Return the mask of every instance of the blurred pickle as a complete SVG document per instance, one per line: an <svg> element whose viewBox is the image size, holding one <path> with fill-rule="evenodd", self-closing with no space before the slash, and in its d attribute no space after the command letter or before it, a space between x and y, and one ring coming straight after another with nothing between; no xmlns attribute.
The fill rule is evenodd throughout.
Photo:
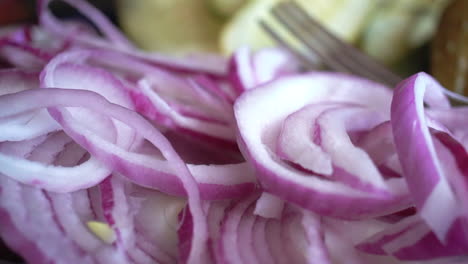
<svg viewBox="0 0 468 264"><path fill-rule="evenodd" d="M456 0L445 11L440 23L432 44L431 65L431 72L441 83L445 87L461 94L468 96L468 0Z"/></svg>
<svg viewBox="0 0 468 264"><path fill-rule="evenodd" d="M287 37L291 41L293 40L277 22L269 14L270 9L281 0L256 0L250 2L241 9L238 12L224 28L220 40L220 46L223 53L230 54L239 47L246 45L255 50L259 48L274 45L273 41L266 35L258 24L259 19L263 19L273 26L273 28ZM352 43L356 41L365 25L370 14L374 7L375 0L296 0L306 11L323 24L332 32L341 38Z"/></svg>
<svg viewBox="0 0 468 264"><path fill-rule="evenodd" d="M441 14L451 0L379 0L372 17L369 21L362 38L360 45L362 50L386 65L393 65L405 58L409 53L422 46L430 40L434 34Z"/></svg>
<svg viewBox="0 0 468 264"><path fill-rule="evenodd" d="M291 36L274 20L269 12L272 6L284 0L123 0L118 0L117 11L122 29L143 49L174 53L184 53L198 51L219 52L228 55L241 46L248 46L255 50L264 47L275 45L271 39L264 33L258 24L259 19L264 19L292 43L298 44L296 40ZM344 40L358 47L378 60L405 75L421 68L426 55L420 50L433 36L442 12L452 0L295 0L331 31Z"/></svg>
<svg viewBox="0 0 468 264"><path fill-rule="evenodd" d="M155 50L168 53L188 53L196 51L214 52L218 52L218 37L223 23L219 16L213 13L212 3L206 0L117 0L117 13L121 27L126 34L140 47L147 50Z"/></svg>
<svg viewBox="0 0 468 264"><path fill-rule="evenodd" d="M214 15L216 15L220 17L225 20L226 20L233 16L242 6L248 2L248 0L206 0L204 1L208 1L209 6Z"/></svg>

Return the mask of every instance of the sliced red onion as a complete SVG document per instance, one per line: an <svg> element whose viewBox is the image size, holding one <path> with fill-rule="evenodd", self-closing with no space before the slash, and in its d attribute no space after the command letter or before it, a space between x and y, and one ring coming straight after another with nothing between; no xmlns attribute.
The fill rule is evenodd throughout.
<svg viewBox="0 0 468 264"><path fill-rule="evenodd" d="M2 155L0 161L5 165L0 170L4 173L8 170L18 178L29 183L35 179L41 180L35 184L43 183L43 188L54 188L62 184L66 184L71 177L77 177L81 180L69 187L74 189L89 186L81 182L94 185L109 174L109 170L94 159L97 157L107 165L121 172L126 176L142 185L164 190L169 193L180 195L185 194L180 182L170 169L170 163L157 158L119 150L116 146L102 139L90 131L79 126L73 118L66 114L60 117L59 123L66 126L66 132L89 151L95 155L86 162L76 168L76 172L67 178L50 180L50 185L42 177L48 173L50 168L41 165L36 163ZM210 199L220 199L231 197L250 192L254 187L253 177L247 164L234 164L232 165L208 166L202 165L190 166L190 170L195 174L203 191L203 196ZM103 114L109 114L100 106L110 104L100 99L95 100L89 97L92 93L77 90L71 91L57 89L30 90L21 94L7 95L0 98L0 102L13 100L18 103L22 101L23 109L14 109L18 112L25 112L39 107L72 106L86 107ZM72 173L73 169L62 168L58 167L49 171L58 177L66 173ZM80 177L80 173L89 170L96 170L92 177L88 178ZM41 105L29 105L24 103L33 100L43 100ZM155 128L145 121L151 129L144 130L136 129L144 134L148 134ZM136 120L143 120L136 113L125 110ZM4 111L0 116L15 114ZM18 170L24 174L15 174L13 170ZM30 179L33 175L29 172L36 172L36 177ZM121 109L116 105L108 107ZM217 177L223 174L227 177ZM113 118L115 113L111 112ZM74 97L69 97L72 93ZM93 93L92 97L97 96Z"/></svg>
<svg viewBox="0 0 468 264"><path fill-rule="evenodd" d="M140 84L141 91L144 97L134 94L133 98L136 100L136 104L141 108L143 105L145 115L149 116L150 118L158 123L163 123L170 127L179 128L186 130L191 130L199 133L203 133L216 138L220 138L227 141L234 141L234 134L232 126L228 123L212 122L209 120L198 120L193 118L185 117L176 111L156 93L152 90L149 84L144 79ZM144 106L144 102L148 103Z"/></svg>
<svg viewBox="0 0 468 264"><path fill-rule="evenodd" d="M75 89L85 85L86 89L93 90L108 97L112 102L131 108L131 103L123 92L124 89L120 83L109 74L100 70L86 66L66 64L72 60L84 60L91 53L83 52L63 53L50 62L42 74L42 84L47 87L59 87ZM203 192L204 197L212 197L218 199L232 196L242 192L247 192L253 187L251 175L247 169L237 170L244 165L229 165L214 167L193 166L192 171L200 182L206 184L207 192ZM112 142L108 132L112 130L106 126L78 127L80 119L87 120L99 117L96 113L91 113L80 111L78 115L61 110L60 114L55 112L55 117L61 119L60 123L66 128L68 134L73 133L75 139L82 145L91 145L86 148L111 167L115 167L114 159L124 154L113 154L116 150L111 148L109 144L102 140L103 136ZM153 159L147 161L145 157L137 157L130 153L126 153L127 158L120 158L123 167L119 169L122 173L133 181L146 186L160 189L173 194L183 195L183 188L177 181L176 177L172 176L168 166L165 162ZM123 140L132 140L135 131L117 121L113 121L117 135L117 144ZM220 177L218 181L213 174L221 172L232 177ZM152 172L159 177L145 176L144 171ZM77 80L84 79L89 80L88 86ZM130 147L133 141L127 141L123 147ZM125 169L125 167L141 168L137 170ZM225 191L221 191L217 187L226 187ZM102 121L98 124L105 125ZM83 138L84 133L86 133L86 138ZM103 117L104 121L108 119ZM111 160L109 155L113 156ZM235 184L239 186L230 186Z"/></svg>
<svg viewBox="0 0 468 264"><path fill-rule="evenodd" d="M442 243L425 223L421 220L419 216L415 216L404 219L383 231L376 234L358 245L359 249L372 254L387 255L392 255L402 260L428 260L451 256L464 255L468 249L466 236L459 234L451 234L457 238L446 242ZM458 222L457 225L461 225L464 223Z"/></svg>
<svg viewBox="0 0 468 264"><path fill-rule="evenodd" d="M320 224L309 216L304 216L298 208L288 207L281 213L280 219L267 219L254 214L255 202L258 197L258 193L230 203L222 202L211 202L205 206L208 213L208 223L210 227L211 254L214 263L329 263L323 238L320 234L313 232L319 232ZM180 241L190 241L191 232L193 231L190 214L181 213L181 226L178 232ZM180 252L185 252L183 247ZM181 243L186 246L185 242Z"/></svg>
<svg viewBox="0 0 468 264"><path fill-rule="evenodd" d="M170 99L177 99L183 102L185 101L203 108L210 109L214 107L225 108L222 112L217 114L223 114L227 111L233 111L230 107L233 99L231 94L220 88L223 79L212 77L207 74L195 72L196 73L183 73L179 72L146 62L145 60L140 59L120 53L106 50L93 50L92 53L91 63L108 68L123 78L136 84L135 80L146 79L162 97ZM203 90L208 90L208 94Z"/></svg>
<svg viewBox="0 0 468 264"><path fill-rule="evenodd" d="M105 16L94 7L85 1L77 0L72 1L66 0L62 0L77 9L88 17L110 41L114 45L117 47L126 48L133 48L133 45L129 41ZM82 41L85 43L93 43L101 41L96 38L90 39L82 35L78 35L72 36L60 25L58 20L54 17L48 9L48 6L51 0L40 0L40 18L42 23L50 30L56 34L69 37L73 37L77 41Z"/></svg>
<svg viewBox="0 0 468 264"><path fill-rule="evenodd" d="M242 94L245 91L267 82L288 74L297 73L299 68L299 64L292 55L283 49L273 48L264 49L253 53L247 46L241 47L233 54L229 63L230 69L229 74L229 78L238 95Z"/></svg>
<svg viewBox="0 0 468 264"><path fill-rule="evenodd" d="M0 71L0 95L10 94L30 89L37 88L39 85L38 78L38 74L33 71L26 71L18 69L5 69Z"/></svg>
<svg viewBox="0 0 468 264"><path fill-rule="evenodd" d="M78 166L67 168L68 167L48 166L40 163L19 158L0 153L0 173L4 174L20 182L58 192L68 192L90 187L98 183L108 175L110 171L94 158L92 158ZM83 177L83 175L89 175L89 177Z"/></svg>
<svg viewBox="0 0 468 264"><path fill-rule="evenodd" d="M377 165L385 164L395 153L395 147L393 142L393 138L392 129L390 121L386 121L376 126L370 130L366 134L361 137L357 143L357 146L366 151L366 152Z"/></svg>
<svg viewBox="0 0 468 264"><path fill-rule="evenodd" d="M314 121L323 111L341 106L338 104L319 104L317 105L311 105L304 107L288 116L283 122L280 134L278 138L277 147L277 153L281 159L287 160L304 168L319 174L326 175L330 175L333 171L332 162L330 156L321 148L320 130L315 128L318 124Z"/></svg>
<svg viewBox="0 0 468 264"><path fill-rule="evenodd" d="M269 220L266 225L266 243L269 248L273 258L278 263L285 264L290 262L288 256L285 251L283 243L284 239L281 235L281 222L274 220Z"/></svg>
<svg viewBox="0 0 468 264"><path fill-rule="evenodd" d="M215 108L206 102L206 95L202 95L185 77L181 77L120 54L112 56L107 52L101 52L81 50L62 54L49 63L42 74L43 79L42 85L48 87L80 88L75 81L65 82L78 78L86 78L93 82L86 86L104 95L111 94L110 90L129 91L132 99L136 106L137 110L156 122L176 129L184 133L211 137L220 141L226 141L225 144L233 145L234 138L231 106L225 104ZM85 68L87 66L80 66L64 65L68 63L82 63L92 58L91 56L96 56L99 64L108 63L107 60L129 66L110 66L113 71L116 67L120 75L129 78L142 78L139 83L131 84L132 88L119 84L119 81L108 73L93 67L84 72L72 67ZM111 88L101 91L103 85L95 85L102 82L109 83L103 87ZM52 73L62 77L58 80L53 80ZM189 103L193 105L188 108ZM125 99L126 95L121 97Z"/></svg>
<svg viewBox="0 0 468 264"><path fill-rule="evenodd" d="M16 225L21 226L21 230L39 249L47 259L59 262L58 263L78 260L83 263L90 263L90 256L83 256L71 240L62 235L63 227L58 221L55 215L54 210L46 193L40 190L22 185L15 182L0 174L0 180L2 183L2 189L8 190L8 192L2 192L5 196L0 199L2 203L1 207L10 212L10 217L14 220ZM31 156L32 159L40 159L41 162L47 162L54 158L55 155L48 155L48 153L55 150L47 148L51 144L56 145L55 141L45 141L37 148L33 145L20 156ZM27 213L19 214L18 208L15 208L18 201L23 201ZM37 243L38 237L43 241L48 241L48 243ZM37 225L42 226L42 228L37 228ZM11 143L14 144L23 144L21 143ZM9 199L13 199L18 198L14 201ZM82 234L80 237L85 238ZM62 149L59 146L58 150Z"/></svg>
<svg viewBox="0 0 468 264"><path fill-rule="evenodd" d="M33 113L29 113L11 118L11 119L6 122L0 122L0 130L3 132L0 135L0 141L20 141L30 139L56 131L60 130L60 126L50 116L45 110L40 110Z"/></svg>
<svg viewBox="0 0 468 264"><path fill-rule="evenodd" d="M184 58L178 58L156 53L145 52L134 48L132 44L127 40L123 34L119 32L105 16L100 14L98 10L82 0L73 0L75 1L62 0L71 5L79 10L84 15L93 22L96 27L108 38L104 39L97 36L89 34L78 34L65 28L53 15L47 7L52 0L41 0L39 4L39 17L41 25L56 36L65 39L71 39L76 42L87 47L98 48L106 50L114 51L134 57L156 65L162 65L169 68L181 71L204 72L216 75L224 75L226 72L226 63L222 60L216 59L217 63L206 63L205 59L209 56L203 56L203 58L194 59L190 57Z"/></svg>
<svg viewBox="0 0 468 264"><path fill-rule="evenodd" d="M256 263L260 262L253 246L254 241L253 232L253 227L255 223L256 216L253 213L254 205L250 205L250 206L239 222L238 227L238 233L240 253L241 259L246 263Z"/></svg>
<svg viewBox="0 0 468 264"><path fill-rule="evenodd" d="M37 247L34 243L28 240L28 238L23 235L14 224L11 219L7 212L0 208L0 234L3 239L7 243L8 247L12 249L16 252L21 253L23 258L30 263L34 262L39 264L48 263L47 259Z"/></svg>
<svg viewBox="0 0 468 264"><path fill-rule="evenodd" d="M33 47L27 45L6 40L4 40L3 43L0 43L0 55L10 64L16 67L19 67L24 69L37 70L43 67L47 61L51 56L47 54L43 54L40 50Z"/></svg>
<svg viewBox="0 0 468 264"><path fill-rule="evenodd" d="M65 52L56 57L48 63L41 73L41 87L55 87L72 89L89 90L99 93L112 103L118 104L130 109L133 108L132 102L126 93L126 89L120 81L109 72L99 68L85 65L81 65L92 56L94 55L92 51L82 50Z"/></svg>
<svg viewBox="0 0 468 264"><path fill-rule="evenodd" d="M427 116L441 123L450 133L459 142L466 148L468 148L468 134L466 128L465 120L468 113L468 109L465 105L465 107L460 107L449 109L438 109L440 108L432 109L426 109ZM437 130L442 130L441 128Z"/></svg>
<svg viewBox="0 0 468 264"><path fill-rule="evenodd" d="M305 251L306 259L308 263L312 263L316 262L320 263L327 264L331 263L328 251L324 243L324 235L321 229L321 219L317 216L309 212L304 211L302 216L301 223L306 233L306 238L308 247Z"/></svg>
<svg viewBox="0 0 468 264"><path fill-rule="evenodd" d="M2 118L0 121L0 141L20 141L35 138L60 129L58 125L45 110L40 110L32 112L14 116L10 118ZM14 69L0 70L0 95L10 94L22 91L36 88L39 86L37 73Z"/></svg>
<svg viewBox="0 0 468 264"><path fill-rule="evenodd" d="M241 47L235 52L231 58L230 65L230 80L236 90L237 95L239 95L250 88L251 88L257 84L255 77L251 55L251 51L246 47Z"/></svg>
<svg viewBox="0 0 468 264"><path fill-rule="evenodd" d="M53 89L40 89L38 90L32 90L12 95L5 95L0 98L0 103L2 103L2 99L7 100L12 99L11 97L17 96L16 101L24 100L29 101L34 96L36 100L40 99L44 100L43 105L39 105L29 106L23 103L23 107L22 111L29 110L28 107L36 108L41 107L56 107L65 104L65 106L77 106L81 107L85 106L91 110L95 111L102 114L106 112L110 118L114 118L125 123L141 133L142 137L146 137L150 142L160 149L164 157L168 159L170 165L183 185L193 186L189 188L184 187L190 204L200 204L199 199L199 191L196 184L186 166L186 165L175 152L167 139L148 122L136 113L120 106L111 104L102 97L94 93L81 90L80 91ZM201 229L194 231L194 241L200 242L206 239L206 227L204 220L205 217L200 206L195 206L192 212L194 215L194 224ZM190 259L198 257L205 258L204 253L205 244L194 244L194 246L191 251ZM115 165L123 165L118 163L114 163L116 157L114 155L113 158L107 161ZM72 98L68 96L72 94L76 95ZM82 144L90 148L92 145ZM103 153L95 152L98 156ZM61 119L57 114L55 117ZM51 95L53 98L53 103L51 100ZM105 110L101 107L106 106ZM73 131L69 129L68 133ZM11 114L7 112L5 115ZM65 116L65 120L69 117ZM110 158L110 155L106 157Z"/></svg>
<svg viewBox="0 0 468 264"><path fill-rule="evenodd" d="M266 226L268 219L259 217L258 216L255 220L254 226L252 227L253 239L253 247L258 258L260 263L275 263L275 259L267 241L266 240Z"/></svg>
<svg viewBox="0 0 468 264"><path fill-rule="evenodd" d="M441 241L445 241L448 232L459 216L460 201L465 200L454 192L453 180L448 176L450 172L444 169L436 150L427 125L424 110L424 100L433 107L447 108L446 100L438 83L425 73L419 73L399 84L395 91L392 103L392 115L391 119L395 146L400 159L404 175L417 207L421 216Z"/></svg>
<svg viewBox="0 0 468 264"><path fill-rule="evenodd" d="M157 246L155 240L159 242L167 238L166 237L160 238L158 236L147 238L140 234L141 230L138 230L137 212L150 214L152 216L164 216L167 214L155 214L153 210L156 212L161 209L156 206L153 208L147 208L139 203L130 203L127 199L132 197L127 197L128 187L126 191L124 179L117 175L110 177L101 183L100 187L103 215L107 223L112 227L116 234L117 238L115 243L116 247L124 251L127 257L138 263L152 263L156 262L165 263L174 263L173 257L169 255ZM166 228L171 228L167 219L159 219L155 217L150 222L146 223L144 232L154 232L154 228L156 224ZM138 198L144 199L145 195ZM140 195L145 192L139 192ZM164 203L160 203L159 205L164 205Z"/></svg>
<svg viewBox="0 0 468 264"><path fill-rule="evenodd" d="M268 82L278 78L296 73L299 71L300 65L295 56L289 52L284 49L278 48L267 48L256 51L253 57L253 62L254 68L257 78L259 84Z"/></svg>
<svg viewBox="0 0 468 264"><path fill-rule="evenodd" d="M232 105L235 99L235 94L232 90L232 86L222 82L220 82L206 75L199 75L191 78L195 83L199 86L214 96L218 97L221 102L216 103L218 104L233 106ZM230 106L229 111L232 112L232 108Z"/></svg>
<svg viewBox="0 0 468 264"><path fill-rule="evenodd" d="M60 22L49 10L49 0L39 2L41 26L22 26L0 36L1 66L16 67L0 72L0 234L9 246L31 263L242 263L402 264L414 259L419 264L465 263L468 246L466 232L468 209L463 202L468 198L467 167L468 158L465 107L451 107L442 87L423 73L403 81L394 93L380 84L341 74L317 72L305 75L291 75L298 71L297 61L282 49L265 49L253 52L244 47L229 59L210 54L192 54L178 58L138 50L96 9L82 0L64 0L91 21L97 30L78 22ZM430 91L423 96L426 85Z"/></svg>
<svg viewBox="0 0 468 264"><path fill-rule="evenodd" d="M46 196L49 201L54 214L54 220L59 224L61 229L78 247L86 252L92 252L96 259L102 262L109 258L113 259L117 263L126 263L126 257L118 250L113 251L106 244L107 242L93 235L87 227L73 210L72 198L71 194L67 194L45 193ZM66 145L61 148L57 145L57 141L56 137L63 138L63 140L70 142L69 138L60 133L59 134L49 137L49 140L45 142L31 153L30 159L45 163L54 160L59 163L63 162L57 159L58 154L52 154L55 152L60 152ZM78 154L75 158L75 163L80 161L82 157ZM71 158L66 156L62 156L59 158Z"/></svg>
<svg viewBox="0 0 468 264"><path fill-rule="evenodd" d="M381 123L385 120L378 112L370 111L367 109L359 107L351 107L347 108L339 108L326 110L316 120L317 127L320 131L320 144L323 149L331 158L335 166L341 168L351 175L350 179L344 176L338 179L358 189L381 192L387 192L388 186L367 153L363 150L355 147L348 135L347 131L353 131L368 130Z"/></svg>
<svg viewBox="0 0 468 264"><path fill-rule="evenodd" d="M254 260L242 255L243 251L242 249L248 245L243 244L250 242L246 241L243 243L239 243L241 238L239 237L241 232L240 231L243 227L240 223L244 214L251 214L252 210L249 211L248 208L257 197L258 196L251 196L236 204L236 205L227 212L222 224L221 229L220 240L216 243L220 243L220 250L219 254L221 255L222 262L235 264L236 263L254 263ZM239 253L236 254L231 254L232 251Z"/></svg>
<svg viewBox="0 0 468 264"><path fill-rule="evenodd" d="M384 214L397 209L408 203L401 200L405 192L404 184L401 182L394 186L395 193L386 198L380 193L376 195L346 185L338 181L330 181L290 167L275 156L275 145L285 118L296 111L308 105L325 101L340 103L355 104L366 103L366 108L371 112L375 111L383 116L389 116L389 102L390 91L378 84L346 76L326 73L317 73L309 75L299 76L280 79L244 93L235 104L235 113L244 152L255 167L257 175L263 188L287 201L292 202L321 214L346 218L359 218L371 214Z"/></svg>

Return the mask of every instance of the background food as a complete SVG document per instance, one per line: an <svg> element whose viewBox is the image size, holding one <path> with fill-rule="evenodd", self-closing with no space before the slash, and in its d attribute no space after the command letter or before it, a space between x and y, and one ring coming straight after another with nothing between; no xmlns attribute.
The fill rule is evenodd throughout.
<svg viewBox="0 0 468 264"><path fill-rule="evenodd" d="M227 54L240 45L246 44L260 47L273 44L258 30L248 35L248 31L256 28L256 20L251 17L260 14L267 14L266 6L271 6L275 1L256 1L228 0L198 1L193 8L185 1L164 1L172 8L157 14L146 3L155 1L140 1L121 1L130 6L119 5L120 23L128 33L141 47L152 50L161 50L166 52L183 53L196 50L213 51L222 51ZM303 4L312 6L311 14L316 12L319 20L329 27L333 32L377 57L382 56L387 64L392 64L424 45L432 36L440 12L448 1L371 1L307 1ZM466 53L467 44L466 27L467 1L459 0L448 9L441 23L433 48L433 73L448 87L452 86L461 87L459 83L466 85ZM147 10L147 12L135 12L127 18L145 35L138 41L139 33L132 33L125 25L125 16L132 10L131 5L141 4L138 10ZM9 23L32 18L30 10L19 10L18 17L1 23ZM198 15L177 17L177 13L187 14L181 11L199 12ZM150 37L156 41L167 41L158 47L152 46ZM224 45L220 40L225 36L232 36L232 42L229 38ZM144 23L138 23L146 16L155 18ZM33 1L2 1L19 4ZM103 9L108 10L107 14L113 14L113 10L102 5ZM247 36L244 42L235 43L242 37ZM5 252L0 249L1 257L8 257ZM163 24L161 19L166 17L168 24ZM350 10L362 12L359 16ZM363 5L365 9L357 8L359 4ZM91 1L94 3L112 1ZM31 8L28 4L22 8ZM253 7L262 7L254 10Z"/></svg>
<svg viewBox="0 0 468 264"><path fill-rule="evenodd" d="M119 0L117 7L119 21L124 31L140 46L146 49L175 53L183 53L195 51L212 51L230 54L239 47L246 46L256 49L275 45L257 24L260 19L265 19L274 24L277 30L282 30L269 15L270 8L281 0L172 0L147 0L131 1ZM437 27L440 15L451 0L297 0L309 13L322 23L331 31L346 41L360 48L378 60L405 75L427 68L426 62L427 55L425 47L431 39Z"/></svg>
<svg viewBox="0 0 468 264"><path fill-rule="evenodd" d="M431 72L444 86L464 95L468 95L468 1L464 0L456 0L446 10L442 18L436 35L433 42L432 51Z"/></svg>

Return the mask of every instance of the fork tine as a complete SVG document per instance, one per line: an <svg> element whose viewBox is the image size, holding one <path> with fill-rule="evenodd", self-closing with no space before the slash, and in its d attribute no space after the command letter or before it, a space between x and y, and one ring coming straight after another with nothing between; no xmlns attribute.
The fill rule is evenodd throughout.
<svg viewBox="0 0 468 264"><path fill-rule="evenodd" d="M302 33L305 39L312 43L318 49L323 50L324 58L325 61L335 61L347 71L345 72L356 73L367 75L369 73L360 71L360 67L356 68L354 60L350 63L346 56L343 55L350 49L344 49L344 47L339 45L342 41L337 38L330 38L331 34L326 35L327 31L319 23L314 20L301 8L294 3L296 2L289 2L276 6L278 7L272 11L278 14L284 14L284 15L290 24L294 24L302 29Z"/></svg>
<svg viewBox="0 0 468 264"><path fill-rule="evenodd" d="M311 69L319 68L320 64L321 63L318 63L316 58L312 58L311 56L304 53L295 48L291 45L287 43L287 41L276 32L273 29L268 23L263 20L262 19L259 23L263 30L278 44L289 52L296 56L305 67Z"/></svg>
<svg viewBox="0 0 468 264"><path fill-rule="evenodd" d="M402 79L352 46L343 42L328 31L303 10L298 4L293 1L278 3L272 10L273 14L278 20L283 25L310 49L318 54L330 68L341 71L357 74L368 78L386 83L393 86Z"/></svg>
<svg viewBox="0 0 468 264"><path fill-rule="evenodd" d="M360 65L367 66L363 68L359 67L354 69L361 74L370 73L377 79L386 80L390 82L395 82L395 84L400 81L400 78L368 56L364 54L354 47L342 41L323 27L320 23L315 20L309 15L295 2L291 1L289 5L291 10L295 10L295 15L300 16L310 24L308 25L314 25L317 29L316 31L327 45L333 45L338 50L343 51L346 56L351 59L345 60L349 63L355 64L356 63Z"/></svg>
<svg viewBox="0 0 468 264"><path fill-rule="evenodd" d="M347 68L340 62L333 58L332 58L327 54L328 52L327 48L323 47L322 43L319 42L315 39L308 36L309 33L305 30L301 23L291 19L289 14L286 12L289 6L283 7L284 2L277 4L272 10L272 13L279 22L284 26L298 39L308 48L320 57L327 66L331 68L335 69L339 71L351 73L351 71Z"/></svg>
<svg viewBox="0 0 468 264"><path fill-rule="evenodd" d="M284 2L272 9L273 14L278 17L282 17L283 21L285 21L295 28L298 28L303 37L318 53L322 54L323 58L334 66L333 68L338 70L337 67L333 64L337 64L344 68L339 70L352 73L353 71L353 67L349 67L345 59L336 52L339 51L337 44L328 40L330 39L323 38L322 34L324 29L318 26L318 23L311 23L310 18L299 6L293 6L294 2Z"/></svg>

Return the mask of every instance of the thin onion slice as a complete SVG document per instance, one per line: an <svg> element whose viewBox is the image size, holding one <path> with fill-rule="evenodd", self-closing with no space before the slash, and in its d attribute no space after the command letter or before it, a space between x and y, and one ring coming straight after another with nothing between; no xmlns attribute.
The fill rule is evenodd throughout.
<svg viewBox="0 0 468 264"><path fill-rule="evenodd" d="M394 93L392 104L392 115L391 119L395 145L406 180L420 214L441 241L445 241L447 234L459 216L460 201L466 200L458 195L453 189L452 181L437 155L436 149L427 124L424 109L424 101L434 107L447 108L446 100L438 83L425 73L419 73L399 84Z"/></svg>

